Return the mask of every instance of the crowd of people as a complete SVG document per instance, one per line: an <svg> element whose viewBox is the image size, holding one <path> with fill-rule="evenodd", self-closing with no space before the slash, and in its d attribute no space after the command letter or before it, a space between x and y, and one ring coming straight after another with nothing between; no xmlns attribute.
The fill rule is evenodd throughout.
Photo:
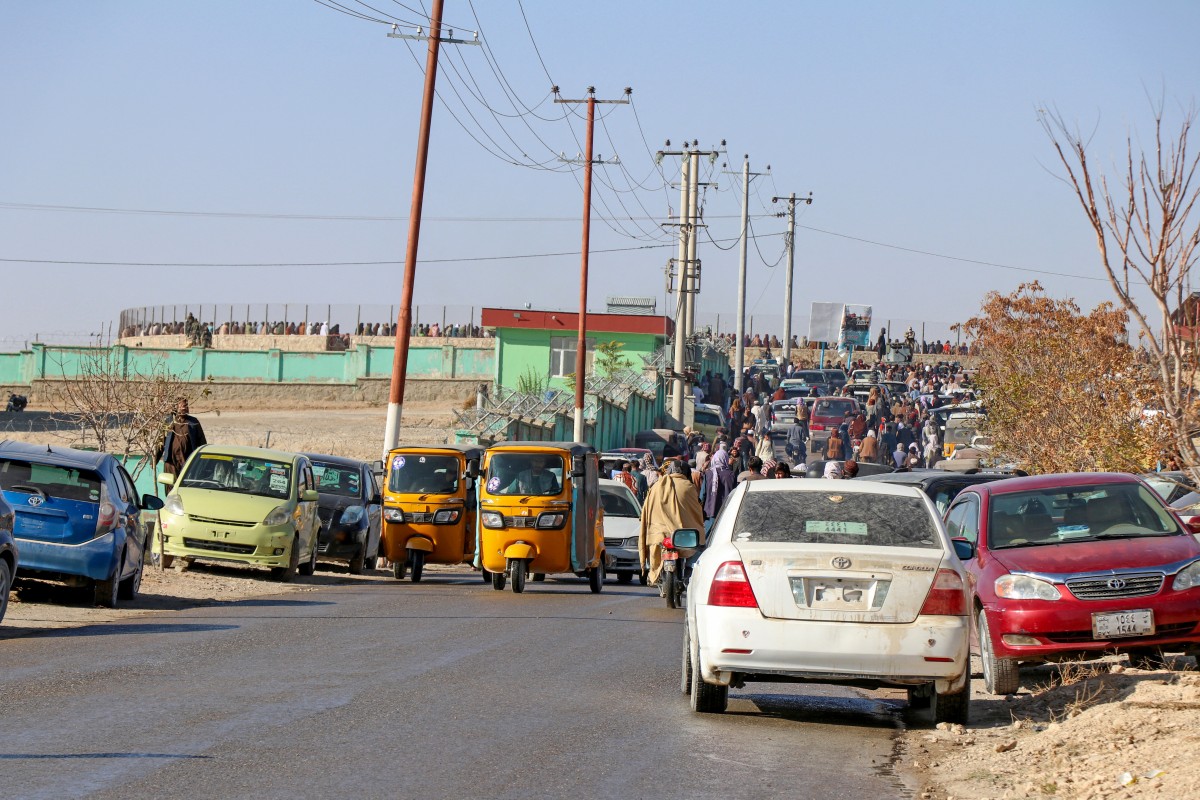
<svg viewBox="0 0 1200 800"><path fill-rule="evenodd" d="M948 340L923 341L894 339L889 341L884 333L882 350L877 343L875 350L881 359L884 355L888 345L897 346L908 343L913 354L966 356L977 354L976 346L963 343L952 343ZM743 347L763 348L769 351L777 351L782 350L783 345L779 337L769 334L746 334L743 338ZM824 346L828 349L836 349L836 343L811 342L807 337L799 337L794 334L791 338L791 348L796 349L810 349ZM735 333L713 335L713 338L725 340L732 345L736 344L737 338Z"/></svg>
<svg viewBox="0 0 1200 800"><path fill-rule="evenodd" d="M213 335L255 335L336 337L342 340L343 348L349 345L351 335L341 333L339 322L331 324L327 321L257 321L213 323L200 321L190 312L184 321L139 323L126 325L121 331L121 338L168 335L185 336L189 346L211 347ZM419 323L412 326L411 335L415 337L448 338L485 338L493 336L493 332L476 325L459 324ZM353 335L395 337L397 323L373 323L359 322Z"/></svg>

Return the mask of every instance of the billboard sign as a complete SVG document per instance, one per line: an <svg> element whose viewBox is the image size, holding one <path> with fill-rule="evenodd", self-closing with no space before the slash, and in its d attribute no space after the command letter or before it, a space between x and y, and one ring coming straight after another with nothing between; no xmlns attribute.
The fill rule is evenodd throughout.
<svg viewBox="0 0 1200 800"><path fill-rule="evenodd" d="M811 307L808 336L809 342L822 342L831 343L839 341L844 305L840 303L812 302Z"/></svg>
<svg viewBox="0 0 1200 800"><path fill-rule="evenodd" d="M869 347L871 343L870 329L872 317L872 307L860 305L845 305L842 310L838 343L838 350L845 350L851 347L862 348Z"/></svg>

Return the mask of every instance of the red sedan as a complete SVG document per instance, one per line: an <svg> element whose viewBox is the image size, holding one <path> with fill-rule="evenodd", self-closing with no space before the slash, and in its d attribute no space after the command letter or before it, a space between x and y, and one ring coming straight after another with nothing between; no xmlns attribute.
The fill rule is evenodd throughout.
<svg viewBox="0 0 1200 800"><path fill-rule="evenodd" d="M1105 652L1125 652L1136 666L1159 666L1164 650L1185 651L1200 643L1200 544L1150 488L1135 476L1115 473L1087 473L1013 478L965 488L945 513L948 534L974 543L974 555L965 561L975 617L975 632L987 690L994 694L1011 694L1019 688L1018 664L1095 657Z"/></svg>

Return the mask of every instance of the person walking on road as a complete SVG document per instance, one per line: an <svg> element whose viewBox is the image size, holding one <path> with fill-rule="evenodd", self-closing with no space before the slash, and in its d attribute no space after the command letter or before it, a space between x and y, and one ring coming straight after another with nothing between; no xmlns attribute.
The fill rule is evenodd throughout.
<svg viewBox="0 0 1200 800"><path fill-rule="evenodd" d="M649 492L642 510L638 544L640 562L648 567L647 581L652 585L658 581L662 567L662 540L678 529L694 529L701 532L700 544L704 544L704 512L692 481L685 474L681 460L673 459L665 464L666 473L654 485Z"/></svg>
<svg viewBox="0 0 1200 800"><path fill-rule="evenodd" d="M712 466L705 475L705 481L706 497L704 505L705 519L710 520L715 518L721 509L729 493L736 489L736 474L730 468L730 454L723 450L719 450L712 458Z"/></svg>
<svg viewBox="0 0 1200 800"><path fill-rule="evenodd" d="M155 460L163 462L163 472L179 475L186 461L193 451L207 443L201 424L197 418L189 414L189 403L185 397L178 397L176 405L176 410L166 419L164 437Z"/></svg>

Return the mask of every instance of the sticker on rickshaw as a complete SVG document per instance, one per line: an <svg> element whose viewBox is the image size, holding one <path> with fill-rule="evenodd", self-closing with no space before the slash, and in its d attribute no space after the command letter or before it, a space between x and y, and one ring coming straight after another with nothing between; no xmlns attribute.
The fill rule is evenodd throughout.
<svg viewBox="0 0 1200 800"><path fill-rule="evenodd" d="M393 459L392 468L395 469L400 469L405 466L406 460L404 456L397 456Z"/></svg>
<svg viewBox="0 0 1200 800"><path fill-rule="evenodd" d="M494 493L500 489L501 482L499 476L494 476L490 478L487 484L487 490Z"/></svg>

